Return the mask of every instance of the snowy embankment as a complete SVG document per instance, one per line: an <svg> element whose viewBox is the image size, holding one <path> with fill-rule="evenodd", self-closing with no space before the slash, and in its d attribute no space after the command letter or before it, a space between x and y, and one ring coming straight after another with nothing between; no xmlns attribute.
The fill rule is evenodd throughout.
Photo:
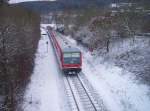
<svg viewBox="0 0 150 111"><path fill-rule="evenodd" d="M68 37L66 37L72 44L81 49L81 50L83 54L83 66L82 68L83 72L88 79L88 80L95 89L99 95L103 100L108 110L113 111L149 111L150 107L150 92L149 87L141 83L137 80L135 78L131 73L124 70L111 64L105 63L100 63L100 57L92 56L90 52L87 50L79 46L77 46L76 42L72 39ZM31 78L31 82L26 90L24 99L24 103L22 106L24 110L25 111L70 111L67 106L65 93L62 78L63 75L59 72L59 70L53 50L51 43L49 41L48 47L48 52L46 42L50 40L48 39L47 35L44 35L40 41L39 44L38 51L36 55L35 66L33 74Z"/></svg>
<svg viewBox="0 0 150 111"><path fill-rule="evenodd" d="M23 110L26 111L65 111L67 110L67 106L65 100L66 100L65 95L65 93L62 79L61 78L62 74L60 72L58 68L57 62L55 56L52 45L51 44L47 35L43 35L41 38L41 40L39 42L38 48L36 56L35 63L34 71L31 77L31 81L28 86L25 92L24 101L22 107ZM42 32L43 34L46 32ZM47 43L48 41L48 45Z"/></svg>
<svg viewBox="0 0 150 111"><path fill-rule="evenodd" d="M109 110L112 111L149 111L150 107L150 92L149 87L141 83L137 80L135 78L131 73L126 71L121 68L115 66L110 63L100 63L100 57L96 57L92 56L90 52L87 50L79 46L77 46L75 41L68 37L67 37L70 42L81 49L83 53L83 66L82 68L83 72L87 77L89 81L97 91L98 92L100 97L103 99L104 103Z"/></svg>

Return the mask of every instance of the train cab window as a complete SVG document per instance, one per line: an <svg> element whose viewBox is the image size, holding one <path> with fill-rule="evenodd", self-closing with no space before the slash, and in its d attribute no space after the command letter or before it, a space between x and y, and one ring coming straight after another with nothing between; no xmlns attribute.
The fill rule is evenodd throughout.
<svg viewBox="0 0 150 111"><path fill-rule="evenodd" d="M64 60L64 64L80 64L80 53L78 52L68 52L63 54Z"/></svg>

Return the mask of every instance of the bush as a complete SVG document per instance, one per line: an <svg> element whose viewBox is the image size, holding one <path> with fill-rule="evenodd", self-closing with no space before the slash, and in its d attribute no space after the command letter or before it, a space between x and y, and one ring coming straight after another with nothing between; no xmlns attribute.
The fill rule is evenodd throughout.
<svg viewBox="0 0 150 111"><path fill-rule="evenodd" d="M0 83L3 88L2 90L3 90L5 98L5 103L4 101L5 108L8 108L7 111L11 111L15 110L15 105L16 105L18 101L16 97L26 84L32 72L34 64L34 59L37 46L38 42L40 38L40 17L32 12L26 10L22 8L14 6L13 6L4 5L0 6L0 57L0 74L1 80L0 78Z"/></svg>

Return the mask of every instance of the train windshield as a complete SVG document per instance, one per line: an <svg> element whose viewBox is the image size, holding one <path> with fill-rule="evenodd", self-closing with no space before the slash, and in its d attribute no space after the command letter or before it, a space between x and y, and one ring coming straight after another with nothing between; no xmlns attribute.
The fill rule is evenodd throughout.
<svg viewBox="0 0 150 111"><path fill-rule="evenodd" d="M66 52L68 53L64 53L63 57L64 55L64 64L80 64L80 53L78 52Z"/></svg>

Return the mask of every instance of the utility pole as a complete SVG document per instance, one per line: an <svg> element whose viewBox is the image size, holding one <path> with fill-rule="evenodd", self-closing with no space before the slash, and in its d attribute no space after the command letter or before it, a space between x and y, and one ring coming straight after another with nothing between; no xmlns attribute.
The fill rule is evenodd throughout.
<svg viewBox="0 0 150 111"><path fill-rule="evenodd" d="M47 51L48 54L48 40L46 43Z"/></svg>

